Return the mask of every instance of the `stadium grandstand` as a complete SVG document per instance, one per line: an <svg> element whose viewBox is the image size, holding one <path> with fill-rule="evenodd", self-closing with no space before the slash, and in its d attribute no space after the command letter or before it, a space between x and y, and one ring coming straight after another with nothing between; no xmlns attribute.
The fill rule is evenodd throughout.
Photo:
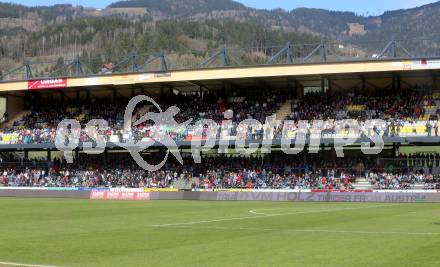
<svg viewBox="0 0 440 267"><path fill-rule="evenodd" d="M324 1L264 1L263 7L279 7L282 3L318 7L308 8L262 10L242 4L243 0L125 0L110 4L111 0L87 1L87 8L72 0L41 1L53 6L38 6L38 1L11 0L0 7L0 267L105 267L109 266L194 267L247 267L251 266L334 267L356 266L379 267L440 267L440 52L439 25L440 1L405 10L402 1L388 1L386 6L396 8L379 15L349 12L359 7L376 10L387 8L378 1L365 3L350 1L331 2L332 10L324 10ZM406 6L416 6L420 1L407 1ZM109 7L97 8L108 1Z"/></svg>
<svg viewBox="0 0 440 267"><path fill-rule="evenodd" d="M105 71L95 75L4 81L0 83L1 104L3 116L0 133L1 169L0 186L106 188L111 187L201 189L322 189L326 190L405 189L440 189L440 124L439 111L440 101L439 60L435 58L425 59L387 59L348 61L193 69L146 72L113 73ZM240 128L238 122L247 119L255 119L263 124L267 117L275 115L278 121L290 120L295 122L294 127L289 133L293 138L297 133L296 127L301 120L307 120L307 137L313 134L312 120L325 120L325 130L319 133L322 139L317 150L311 153L311 147L296 155L285 155L279 147L283 129L278 124L273 133L272 153L266 153L261 149L250 155L241 155L232 144L228 152L220 153L217 149L219 144L202 154L202 164L195 164L191 156L191 141L197 138L194 123L201 119L210 119L220 124L228 111L232 111L231 124L224 132L218 131L216 135L217 142L226 139L233 142L239 134L249 142L261 144L264 139L263 126ZM374 129L386 141L383 151L377 155L364 155L361 151L362 136L347 148L345 158L337 158L330 139L336 136L336 120L355 119L362 128L367 120L382 119L387 123L382 129ZM157 171L145 171L132 160L129 152L118 146L129 138L160 141L163 136L169 137L176 142L184 161L183 166L171 156L162 169ZM175 118L178 123L193 119L189 127L181 128L165 125L154 125L149 121L132 127L130 136L124 130L124 111L130 99L139 95L151 96L164 110L176 105L180 110ZM65 119L77 119L81 124L80 143L74 150L74 162L69 164L55 145L58 124ZM84 127L91 119L105 119L110 127L100 132L108 145L100 155L90 155L83 152L83 143L90 141ZM143 158L150 162L160 162L168 149L157 142L152 146L142 151ZM139 119L145 112L157 112L153 106L145 104L137 107L133 117Z"/></svg>

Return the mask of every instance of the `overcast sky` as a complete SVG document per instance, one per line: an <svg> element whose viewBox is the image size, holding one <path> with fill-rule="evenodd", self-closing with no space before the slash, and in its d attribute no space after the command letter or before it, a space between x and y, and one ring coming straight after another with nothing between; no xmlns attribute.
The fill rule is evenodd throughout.
<svg viewBox="0 0 440 267"><path fill-rule="evenodd" d="M343 11L352 11L361 14L372 14L374 15L381 14L385 11L405 8L409 8L431 3L437 1L431 0L365 0L361 1L349 0L271 0L239 0L237 1L249 6L259 8L264 8L268 9L281 8L289 10L299 7L305 7L320 8ZM62 3L68 3L90 7L104 7L113 2L118 0L8 0L2 2L11 2L34 6L37 5L50 5Z"/></svg>

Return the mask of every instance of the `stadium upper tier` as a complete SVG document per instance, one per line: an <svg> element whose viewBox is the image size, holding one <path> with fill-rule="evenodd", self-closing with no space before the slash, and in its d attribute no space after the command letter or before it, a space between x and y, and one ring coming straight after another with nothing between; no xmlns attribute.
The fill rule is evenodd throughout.
<svg viewBox="0 0 440 267"><path fill-rule="evenodd" d="M29 100L27 112L1 129L0 136L2 144L54 144L58 124L65 119L76 119L82 127L79 141L85 142L90 140L84 126L93 119L105 119L108 123L108 129L101 129L97 132L108 142L115 144L124 143L131 139L138 141L154 140L159 142L168 137L180 142L213 138L220 140L237 140L262 141L265 136L274 139L289 138L294 139L300 131L300 121L306 121L306 134L310 136L315 131L314 120L324 120L320 134L323 138L333 138L342 134L346 136L364 136L369 130L366 125L367 120L382 119L385 124L372 130L385 137L397 137L401 138L412 137L440 137L440 92L435 92L429 87L416 87L409 89L396 91L392 90L368 91L361 92L357 90L342 92L310 92L300 98L291 95L288 90L267 90L262 93L236 91L231 94L221 91L201 94L155 96L155 100L165 111L168 107L177 106L180 110L175 117L177 124L193 119L187 127L174 126L166 123L159 123L149 120L131 128L130 134L124 128L124 114L129 98L121 98L110 104L107 98L98 98L65 100L61 105L53 105L54 98L34 98ZM147 112L156 112L149 102L138 106L132 116L135 121ZM338 129L338 121L352 119L358 122L360 129ZM274 124L272 133L267 136L263 125L268 117L274 115L279 120L279 124ZM203 119L213 120L219 127L210 137L205 125L198 125L197 122ZM226 111L232 112L231 124L222 127ZM254 119L262 123L257 125L252 125L242 122L249 119ZM294 123L285 129L283 120L289 120Z"/></svg>

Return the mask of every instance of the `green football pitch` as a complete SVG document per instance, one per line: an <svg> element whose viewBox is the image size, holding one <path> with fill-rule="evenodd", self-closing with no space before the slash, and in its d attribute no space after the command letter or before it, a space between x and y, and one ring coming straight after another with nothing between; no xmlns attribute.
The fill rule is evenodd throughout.
<svg viewBox="0 0 440 267"><path fill-rule="evenodd" d="M23 263L29 266L219 266L389 266L440 266L440 204L326 203L225 202L178 201L123 202L58 199L24 199L2 198L0 202L0 266L18 266Z"/></svg>

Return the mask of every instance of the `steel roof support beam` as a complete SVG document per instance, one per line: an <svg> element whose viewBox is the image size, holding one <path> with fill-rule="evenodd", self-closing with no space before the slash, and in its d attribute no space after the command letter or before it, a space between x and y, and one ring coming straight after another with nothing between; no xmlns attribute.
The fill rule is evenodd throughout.
<svg viewBox="0 0 440 267"><path fill-rule="evenodd" d="M84 75L82 64L78 55L76 58L69 63L65 65L61 68L57 70L55 70L48 75L48 77L56 77L58 73L62 72L60 73L64 76L63 72L67 70L68 72L69 68L73 67L73 69L70 69L71 70L73 70L74 74L75 75L77 76Z"/></svg>
<svg viewBox="0 0 440 267"><path fill-rule="evenodd" d="M412 56L405 47L404 47L397 41L393 38L384 48L379 55L378 58L382 58L387 54L385 53L390 52L392 58L398 58L397 51L399 48L409 57L412 58Z"/></svg>
<svg viewBox="0 0 440 267"><path fill-rule="evenodd" d="M320 58L323 62L327 61L327 51L325 43L323 37L321 40L321 43L308 55L304 58L304 62L306 62L314 55L318 52L320 53Z"/></svg>
<svg viewBox="0 0 440 267"><path fill-rule="evenodd" d="M132 53L124 58L114 66L112 70L108 70L105 72L103 73L108 73L109 71L113 71L119 69L117 68L121 69L122 67L128 63L130 63L132 72L137 72L138 70L138 66L136 62L137 56L135 52L132 52Z"/></svg>
<svg viewBox="0 0 440 267"><path fill-rule="evenodd" d="M166 56L164 52L161 52L159 55L152 58L148 60L139 66L136 66L136 71L140 71L146 66L159 59L160 61L160 65L159 67L162 72L168 71L168 68L166 60Z"/></svg>
<svg viewBox="0 0 440 267"><path fill-rule="evenodd" d="M164 52L161 52L159 56L160 62L160 71L165 72L169 69L168 68Z"/></svg>
<svg viewBox="0 0 440 267"><path fill-rule="evenodd" d="M28 80L33 78L33 73L31 67L31 63L27 62L25 62L22 66L18 67L7 73L3 74L0 76L0 80L2 80L7 77L15 73L22 71L24 72L23 74L23 78Z"/></svg>
<svg viewBox="0 0 440 267"><path fill-rule="evenodd" d="M28 61L25 65L25 71L26 79L30 79L33 78L33 75L31 67Z"/></svg>
<svg viewBox="0 0 440 267"><path fill-rule="evenodd" d="M80 62L80 58L78 54L77 56L74 63L75 69L75 73L78 77L79 76L84 74L81 61Z"/></svg>
<svg viewBox="0 0 440 267"><path fill-rule="evenodd" d="M210 66L217 58L219 58L221 62L223 67L225 67L229 65L228 59L227 56L227 52L226 48L222 48L222 49L214 53L214 54L201 64L200 65L201 68L205 68Z"/></svg>
<svg viewBox="0 0 440 267"><path fill-rule="evenodd" d="M285 47L284 47L278 52L270 59L265 63L268 64L272 64L278 60L284 53L287 53L287 57L286 62L287 64L291 64L294 62L293 57L293 47L289 41Z"/></svg>

